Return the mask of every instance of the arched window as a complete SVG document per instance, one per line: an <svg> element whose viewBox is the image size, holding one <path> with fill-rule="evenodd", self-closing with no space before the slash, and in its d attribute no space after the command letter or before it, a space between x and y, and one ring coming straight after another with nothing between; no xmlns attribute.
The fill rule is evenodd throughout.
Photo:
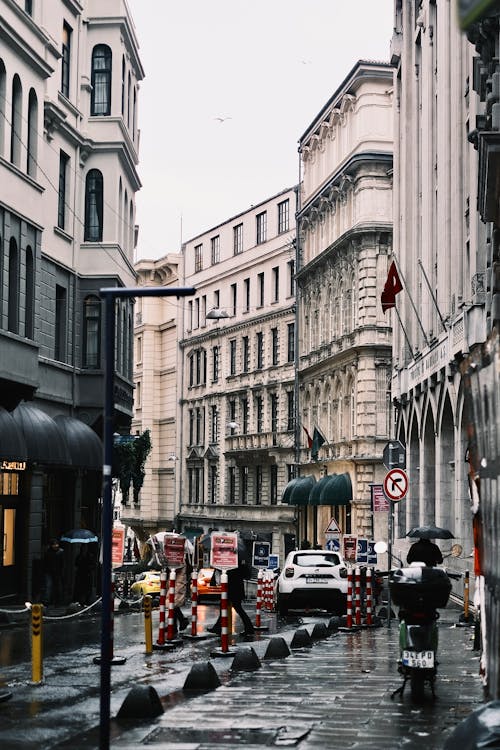
<svg viewBox="0 0 500 750"><path fill-rule="evenodd" d="M84 241L97 242L102 241L103 227L103 179L102 174L99 170L93 169L87 172L85 192L85 222Z"/></svg>
<svg viewBox="0 0 500 750"><path fill-rule="evenodd" d="M18 333L19 319L19 256L17 243L15 238L11 238L9 243L8 290L8 330L13 333Z"/></svg>
<svg viewBox="0 0 500 750"><path fill-rule="evenodd" d="M123 215L123 244L122 246L124 250L128 250L128 241L129 237L128 232L128 193L125 188L124 194Z"/></svg>
<svg viewBox="0 0 500 750"><path fill-rule="evenodd" d="M92 56L91 85L92 85L91 102L91 115L95 116L100 115L110 115L111 111L111 87L112 65L112 56L111 49L106 45L98 45L93 49Z"/></svg>
<svg viewBox="0 0 500 750"><path fill-rule="evenodd" d="M6 108L6 72L4 64L2 60L0 60L0 156L3 156L5 147L5 130Z"/></svg>
<svg viewBox="0 0 500 750"><path fill-rule="evenodd" d="M19 76L16 74L13 79L12 88L11 128L10 161L19 167L21 163L21 147L22 125L22 88Z"/></svg>
<svg viewBox="0 0 500 750"><path fill-rule="evenodd" d="M25 337L28 339L33 339L34 331L34 291L35 287L34 282L34 262L32 249L29 244L26 248L26 263L25 286Z"/></svg>
<svg viewBox="0 0 500 750"><path fill-rule="evenodd" d="M27 174L33 177L36 177L37 159L37 151L38 141L37 137L38 131L37 123L38 119L38 103L35 90L31 88L29 93L28 108L28 130L27 153Z"/></svg>
<svg viewBox="0 0 500 750"><path fill-rule="evenodd" d="M122 311L121 333L122 339L122 344L121 349L122 355L121 359L118 363L119 372L126 377L128 374L128 368L127 364L128 358L128 344L129 340L128 333L128 318L127 313L126 304L124 304Z"/></svg>
<svg viewBox="0 0 500 750"><path fill-rule="evenodd" d="M129 222L129 231L130 235L129 246L131 252L134 248L134 209L133 202L131 199L130 203Z"/></svg>
<svg viewBox="0 0 500 750"><path fill-rule="evenodd" d="M137 98L137 91L136 87L134 87L133 96L133 113L132 134L132 138L135 143L136 133L136 120Z"/></svg>
<svg viewBox="0 0 500 750"><path fill-rule="evenodd" d="M120 246L122 246L123 234L123 230L122 207L122 197L123 195L122 180L120 176L119 183L118 208L118 242Z"/></svg>
<svg viewBox="0 0 500 750"><path fill-rule="evenodd" d="M131 99L131 75L129 71L128 75L127 92L127 126L130 127L130 121Z"/></svg>
<svg viewBox="0 0 500 750"><path fill-rule="evenodd" d="M98 297L90 295L84 299L84 318L83 355L83 368L95 369L100 367L100 350L101 328L101 303Z"/></svg>
<svg viewBox="0 0 500 750"><path fill-rule="evenodd" d="M121 91L121 110L122 116L124 116L125 108L125 89L126 69L125 56L122 56L122 68Z"/></svg>

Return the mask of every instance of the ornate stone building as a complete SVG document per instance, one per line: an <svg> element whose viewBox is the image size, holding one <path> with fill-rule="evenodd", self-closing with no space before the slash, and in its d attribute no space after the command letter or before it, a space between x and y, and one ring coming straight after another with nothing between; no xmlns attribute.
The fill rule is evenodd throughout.
<svg viewBox="0 0 500 750"><path fill-rule="evenodd" d="M297 431L297 459L302 477L311 475L322 481L307 499L300 497L300 537L324 544L324 532L332 515L336 517L342 532L369 538L386 536L387 513L377 514L378 529L371 511L371 484L382 482L384 471L381 461L383 446L391 435L390 412L391 326L381 309L379 291L385 280L392 243L392 67L387 63L358 61L300 139L301 187L298 220L299 233L297 283L299 342L298 374L300 424ZM316 428L324 440L314 461L307 447L306 430L312 438Z"/></svg>

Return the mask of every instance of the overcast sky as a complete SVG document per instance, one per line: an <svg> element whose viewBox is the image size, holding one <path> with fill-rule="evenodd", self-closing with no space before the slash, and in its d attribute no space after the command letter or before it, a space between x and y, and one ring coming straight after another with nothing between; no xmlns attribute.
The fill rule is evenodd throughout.
<svg viewBox="0 0 500 750"><path fill-rule="evenodd" d="M146 76L140 87L138 116L141 133L139 173L143 186L137 196L137 222L140 226L136 258L157 258L180 249L180 243L255 205L298 181L298 140L358 59L388 60L393 21L393 0L128 0L135 24Z"/></svg>

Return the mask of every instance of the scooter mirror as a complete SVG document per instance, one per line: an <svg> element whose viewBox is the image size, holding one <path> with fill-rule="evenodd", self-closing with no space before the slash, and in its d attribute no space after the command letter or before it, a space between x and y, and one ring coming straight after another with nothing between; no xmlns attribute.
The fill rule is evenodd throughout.
<svg viewBox="0 0 500 750"><path fill-rule="evenodd" d="M378 554L383 554L388 551L388 547L385 541L379 541L375 543L374 548L375 552Z"/></svg>

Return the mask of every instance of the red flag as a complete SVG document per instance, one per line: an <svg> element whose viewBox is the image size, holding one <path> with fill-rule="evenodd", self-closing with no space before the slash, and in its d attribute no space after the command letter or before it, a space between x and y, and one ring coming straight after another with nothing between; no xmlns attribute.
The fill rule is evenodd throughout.
<svg viewBox="0 0 500 750"><path fill-rule="evenodd" d="M394 260L389 269L388 275L381 297L382 309L384 313L388 310L395 307L395 297L403 288Z"/></svg>
<svg viewBox="0 0 500 750"><path fill-rule="evenodd" d="M313 440L310 434L305 426L303 426L303 428L306 434L308 442L308 447L309 451L311 449L313 444Z"/></svg>

